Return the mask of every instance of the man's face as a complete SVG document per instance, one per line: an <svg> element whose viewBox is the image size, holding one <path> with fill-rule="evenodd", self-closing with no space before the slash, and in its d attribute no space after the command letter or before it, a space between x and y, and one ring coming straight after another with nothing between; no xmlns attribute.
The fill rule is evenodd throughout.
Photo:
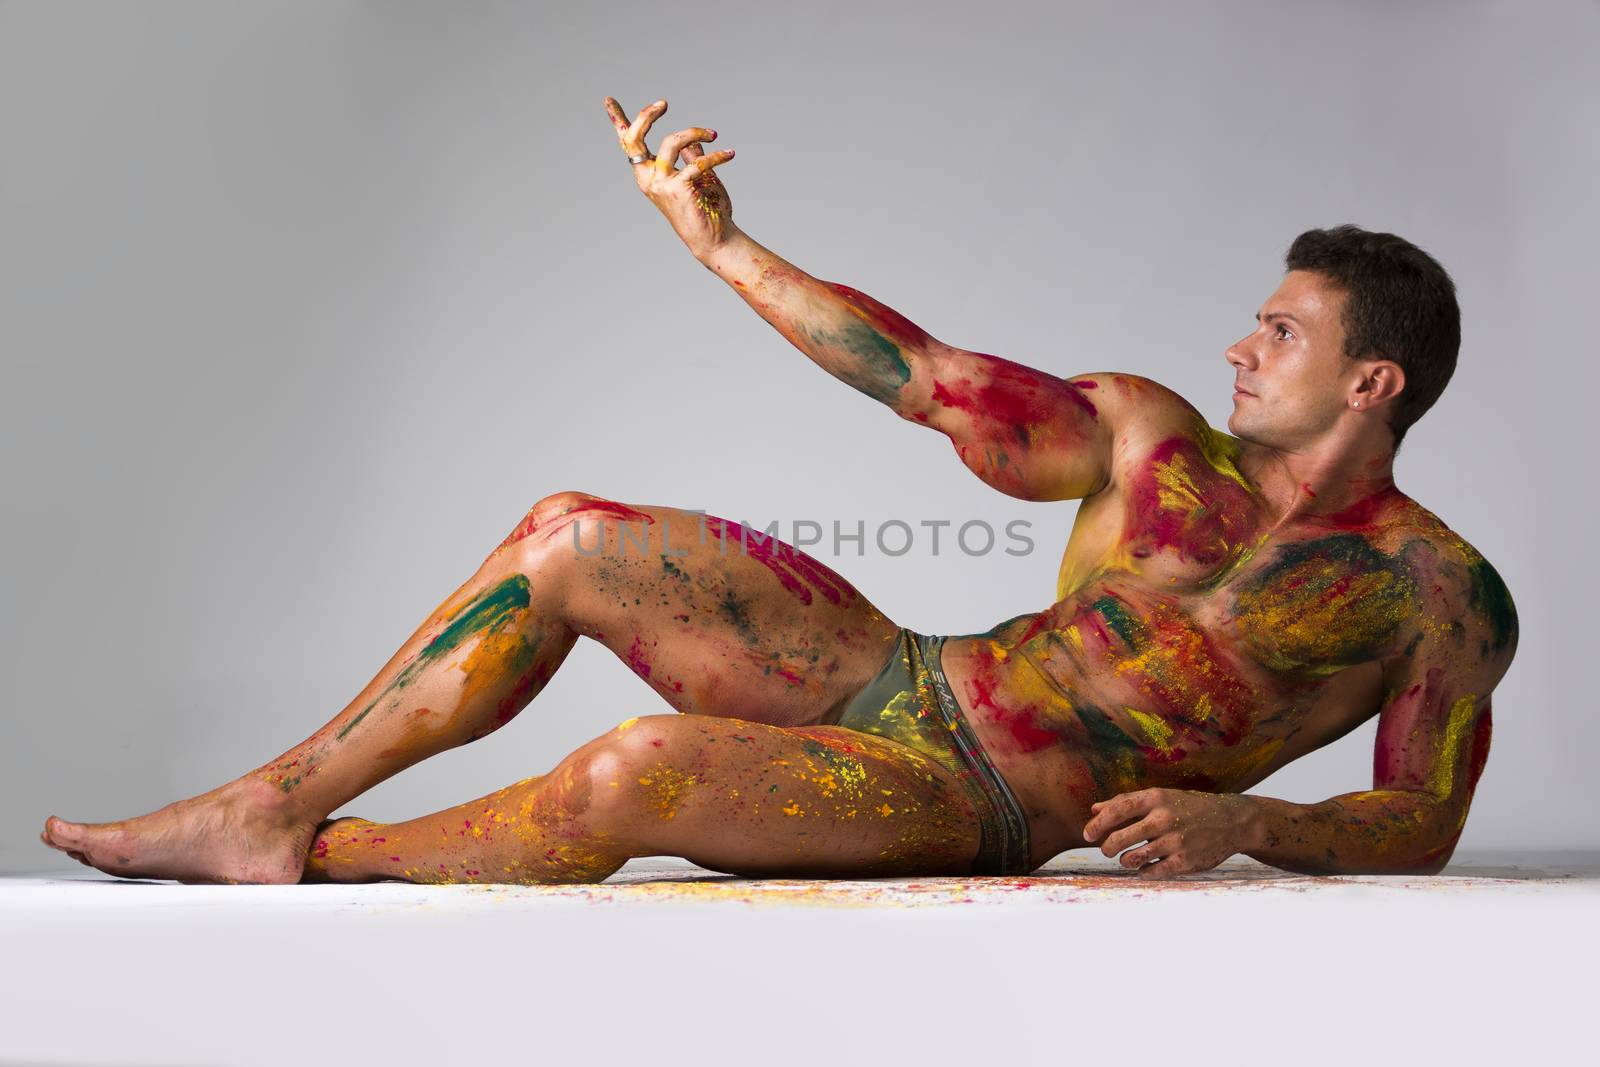
<svg viewBox="0 0 1600 1067"><path fill-rule="evenodd" d="M1324 434L1343 413L1347 389L1358 366L1343 355L1344 333L1341 318L1345 293L1316 272L1291 270L1257 313L1258 324L1254 331L1228 348L1224 356L1235 369L1234 409L1226 424L1234 436L1270 447L1292 451Z"/></svg>

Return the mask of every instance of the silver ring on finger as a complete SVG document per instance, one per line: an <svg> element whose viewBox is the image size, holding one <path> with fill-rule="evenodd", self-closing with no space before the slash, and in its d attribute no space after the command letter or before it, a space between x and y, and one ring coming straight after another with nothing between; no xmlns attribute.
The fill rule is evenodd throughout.
<svg viewBox="0 0 1600 1067"><path fill-rule="evenodd" d="M647 151L643 153L635 155L630 154L628 157L630 164L636 165L643 162L652 161L657 157Z"/></svg>

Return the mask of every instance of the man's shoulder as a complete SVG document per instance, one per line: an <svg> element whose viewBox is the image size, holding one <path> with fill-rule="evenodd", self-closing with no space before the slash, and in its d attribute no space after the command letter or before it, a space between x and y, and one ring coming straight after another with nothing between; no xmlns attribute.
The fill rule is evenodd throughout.
<svg viewBox="0 0 1600 1067"><path fill-rule="evenodd" d="M1098 372L1067 379L1097 406L1097 415L1114 431L1114 466L1143 463L1153 450L1183 441L1193 442L1207 457L1215 456L1231 460L1239 451L1240 442L1210 425L1196 407L1174 390L1150 378L1122 372Z"/></svg>
<svg viewBox="0 0 1600 1067"><path fill-rule="evenodd" d="M1149 378L1134 374L1107 371L1078 375L1066 380L1081 391L1098 409L1115 415L1119 422L1128 427L1146 424L1180 422L1197 419L1204 421L1197 409L1175 391Z"/></svg>
<svg viewBox="0 0 1600 1067"><path fill-rule="evenodd" d="M1471 641L1480 657L1508 664L1515 648L1518 632L1517 611L1506 583L1485 555L1430 510L1411 498L1397 493L1400 498L1378 524L1382 539L1390 541L1394 552L1407 560L1418 582L1423 613L1449 628L1463 641Z"/></svg>

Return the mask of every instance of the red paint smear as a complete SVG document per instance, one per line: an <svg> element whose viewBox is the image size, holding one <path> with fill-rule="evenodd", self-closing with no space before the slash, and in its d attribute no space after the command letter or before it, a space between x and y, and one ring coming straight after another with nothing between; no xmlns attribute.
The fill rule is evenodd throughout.
<svg viewBox="0 0 1600 1067"><path fill-rule="evenodd" d="M1073 380L1070 384L1080 389L1094 389L1098 388L1098 383L1090 379Z"/></svg>
<svg viewBox="0 0 1600 1067"><path fill-rule="evenodd" d="M1426 773L1434 753L1414 754L1408 749L1412 737L1430 735L1432 730L1427 721L1447 714L1444 707L1444 670L1436 667L1428 670L1424 682L1412 684L1382 710L1374 752L1374 783L1379 788L1407 788L1421 790L1427 788Z"/></svg>
<svg viewBox="0 0 1600 1067"><path fill-rule="evenodd" d="M554 516L536 507L530 511L498 548L506 548L541 530L547 530L552 533L566 526L579 517L598 517L650 524L653 520L650 515L618 502L595 498Z"/></svg>
<svg viewBox="0 0 1600 1067"><path fill-rule="evenodd" d="M1396 502L1407 499L1397 487L1391 485L1356 502L1343 510L1318 517L1325 523L1336 526L1350 528L1372 528L1386 509Z"/></svg>
<svg viewBox="0 0 1600 1067"><path fill-rule="evenodd" d="M640 637L636 635L633 640L632 644L625 654L624 659L628 666L643 678L648 679L651 673L651 667L645 658Z"/></svg>
<svg viewBox="0 0 1600 1067"><path fill-rule="evenodd" d="M1474 729L1470 759L1468 778L1468 797L1472 795L1485 766L1489 752L1492 729L1491 707L1487 702Z"/></svg>
<svg viewBox="0 0 1600 1067"><path fill-rule="evenodd" d="M753 537L747 527L732 521L709 515L704 515L705 528L724 542L738 544L742 552L768 568L778 579L781 585L804 604L811 605L813 589L834 605L856 597L855 591L848 581L829 568L782 541L760 535Z"/></svg>
<svg viewBox="0 0 1600 1067"><path fill-rule="evenodd" d="M496 706L495 719L497 726L503 726L516 716L534 697L538 683L536 671L531 671L518 678L513 688Z"/></svg>
<svg viewBox="0 0 1600 1067"><path fill-rule="evenodd" d="M1039 725L1033 708L1012 709L995 702L996 679L983 677L981 673L969 678L967 687L972 706L990 708L990 719L1006 728L1022 753L1030 753L1054 746L1062 740L1056 733ZM980 665L980 672L988 673L989 668Z"/></svg>
<svg viewBox="0 0 1600 1067"><path fill-rule="evenodd" d="M1063 404L1075 405L1092 419L1098 418L1096 406L1073 385L1029 367L999 357L970 353L983 361L984 380L976 382L969 378L936 377L932 398L946 407L962 411L980 420L982 426L993 425L992 438L999 440L1013 439L1022 427L1051 423L1059 418Z"/></svg>

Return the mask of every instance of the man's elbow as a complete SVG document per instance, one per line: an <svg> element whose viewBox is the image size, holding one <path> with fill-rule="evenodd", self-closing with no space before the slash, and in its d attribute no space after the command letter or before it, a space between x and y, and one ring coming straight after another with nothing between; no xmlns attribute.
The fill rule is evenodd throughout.
<svg viewBox="0 0 1600 1067"><path fill-rule="evenodd" d="M1449 863L1459 839L1459 832L1452 835L1441 844L1423 853L1396 873L1412 875L1435 875L1443 872Z"/></svg>

